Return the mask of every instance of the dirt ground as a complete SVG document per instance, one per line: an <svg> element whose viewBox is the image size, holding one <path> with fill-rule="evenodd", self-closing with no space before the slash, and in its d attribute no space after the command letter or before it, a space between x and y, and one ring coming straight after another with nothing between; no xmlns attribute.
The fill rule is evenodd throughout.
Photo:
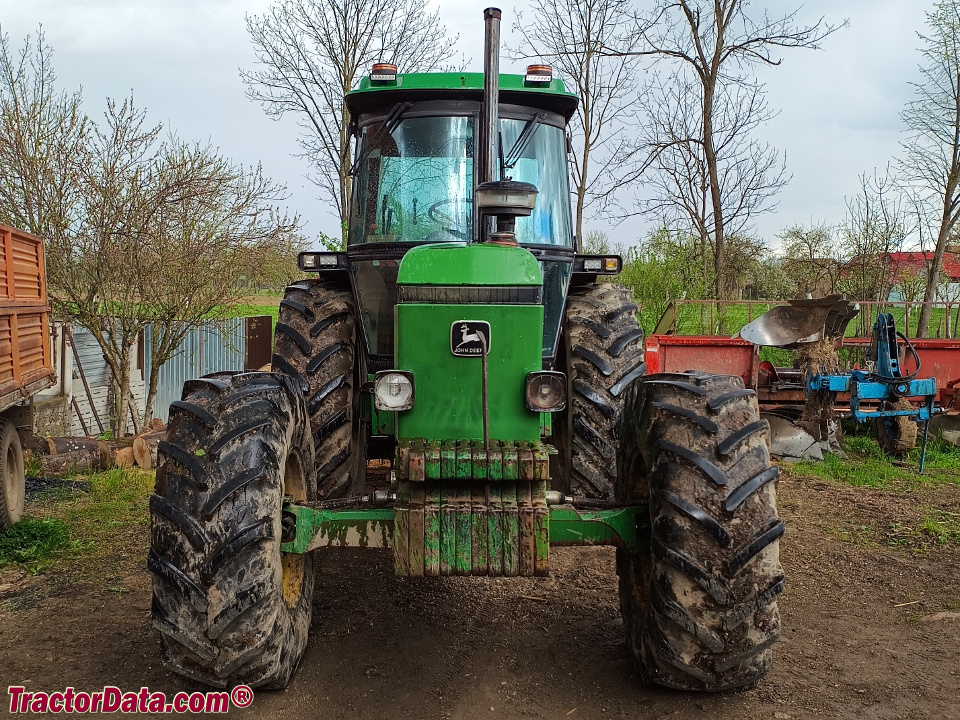
<svg viewBox="0 0 960 720"><path fill-rule="evenodd" d="M839 487L809 478L786 478L780 484L781 513L789 527L780 547L789 585L780 603L784 632L770 676L754 691L717 695L686 694L639 686L623 640L611 548L564 548L553 551L554 576L543 580L463 578L429 582L394 578L390 556L382 551L342 550L321 554L311 638L301 667L287 691L258 693L251 708L229 711L238 718L617 718L928 718L960 720L960 547L933 543L915 545L898 541L927 507L960 514L960 485L939 485L900 497L863 488ZM148 538L131 539L129 575L105 580L102 586L71 583L53 569L34 579L8 571L0 576L0 663L2 687L14 684L51 691L69 686L92 691L111 683L125 690L202 690L163 669L149 623L150 579L143 562ZM0 715L8 716L9 697L0 698Z"/></svg>

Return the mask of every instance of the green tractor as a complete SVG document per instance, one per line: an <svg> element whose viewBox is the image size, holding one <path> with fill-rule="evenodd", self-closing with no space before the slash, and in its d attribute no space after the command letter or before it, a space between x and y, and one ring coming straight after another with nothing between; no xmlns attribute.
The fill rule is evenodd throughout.
<svg viewBox="0 0 960 720"><path fill-rule="evenodd" d="M780 629L776 598L785 586L777 548L784 527L775 509L776 468L769 461L766 423L759 420L755 395L739 378L698 373L644 375L643 336L629 291L597 279L620 271L620 257L581 255L571 229L565 129L579 102L545 66L531 66L525 76L498 74L499 9L486 10L485 73L398 74L393 66L379 64L345 100L356 148L347 250L302 253L299 266L314 276L288 287L276 327L272 372L221 373L188 382L172 407L151 503L152 618L168 668L211 686L285 687L304 653L311 621L316 550L336 546L391 548L397 575L544 576L550 572L550 545L614 545L627 644L644 680L675 688L715 691L752 686L767 672Z"/></svg>

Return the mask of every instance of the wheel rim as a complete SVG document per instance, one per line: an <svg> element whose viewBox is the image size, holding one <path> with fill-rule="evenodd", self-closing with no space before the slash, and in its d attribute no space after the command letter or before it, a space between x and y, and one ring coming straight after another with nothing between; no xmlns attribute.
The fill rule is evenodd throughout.
<svg viewBox="0 0 960 720"><path fill-rule="evenodd" d="M17 456L13 443L7 445L4 461L4 492L7 503L7 513L11 523L15 523L19 518L23 502Z"/></svg>
<svg viewBox="0 0 960 720"><path fill-rule="evenodd" d="M305 558L302 554L292 553L282 553L281 557L283 594L285 602L289 608L294 608L298 603L302 592L305 569ZM302 502L307 500L306 487L306 479L302 464L297 454L291 453L288 457L285 465L283 486L284 496L291 496L295 502Z"/></svg>

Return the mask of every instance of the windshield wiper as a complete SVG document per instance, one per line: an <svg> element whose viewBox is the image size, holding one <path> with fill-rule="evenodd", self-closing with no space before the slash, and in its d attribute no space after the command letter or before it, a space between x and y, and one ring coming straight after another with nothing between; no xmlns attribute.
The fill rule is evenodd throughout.
<svg viewBox="0 0 960 720"><path fill-rule="evenodd" d="M513 146L504 158L501 147L501 177L504 177L507 170L512 170L520 158L526 147L532 139L536 130L545 118L545 113L538 113L527 121Z"/></svg>
<svg viewBox="0 0 960 720"><path fill-rule="evenodd" d="M366 149L356 160L351 167L349 173L351 176L355 176L370 155L373 147L379 145L387 135L391 135L398 126L407 110L413 105L409 102L395 104L385 119L379 126L375 134L365 142Z"/></svg>

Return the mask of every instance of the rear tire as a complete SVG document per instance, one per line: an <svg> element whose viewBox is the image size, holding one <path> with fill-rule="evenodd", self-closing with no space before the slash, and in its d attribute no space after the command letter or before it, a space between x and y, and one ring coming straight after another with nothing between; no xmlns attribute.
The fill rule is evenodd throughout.
<svg viewBox="0 0 960 720"><path fill-rule="evenodd" d="M553 476L559 480L561 489L579 495L595 498L613 498L616 479L616 457L617 435L624 393L630 382L644 373L643 331L639 327L636 315L637 308L629 290L612 284L598 284L570 289L560 345L560 368L568 377L568 408L556 419L555 442L558 451L557 462L559 466Z"/></svg>
<svg viewBox="0 0 960 720"><path fill-rule="evenodd" d="M5 531L19 521L23 513L25 498L25 472L22 446L15 426L8 420L0 420L0 489L0 531Z"/></svg>
<svg viewBox="0 0 960 720"><path fill-rule="evenodd" d="M630 503L650 502L651 552L636 555L618 548L617 555L621 607L628 647L645 681L683 690L724 691L754 686L767 672L781 630L777 599L785 584L779 560L779 539L785 527L776 514L776 468L770 465L768 449L769 423L760 421L755 393L744 389L742 378L689 373L652 375L633 385L626 394L619 457L618 500Z"/></svg>
<svg viewBox="0 0 960 720"><path fill-rule="evenodd" d="M280 308L274 339L273 371L287 375L305 394L315 452L315 463L319 497L329 499L363 491L363 476L354 458L359 431L354 400L357 362L355 304L350 289L340 284L318 279L305 279L287 287Z"/></svg>
<svg viewBox="0 0 960 720"><path fill-rule="evenodd" d="M164 664L180 674L214 687L245 685L285 688L305 648L310 624L314 582L313 554L281 554L281 510L284 494L302 502L316 497L313 450L303 400L284 377L266 373L248 373L189 381L184 387L182 400L172 404L167 439L159 444L155 493L151 498L151 546L147 564L153 575L152 623L160 638Z"/></svg>

